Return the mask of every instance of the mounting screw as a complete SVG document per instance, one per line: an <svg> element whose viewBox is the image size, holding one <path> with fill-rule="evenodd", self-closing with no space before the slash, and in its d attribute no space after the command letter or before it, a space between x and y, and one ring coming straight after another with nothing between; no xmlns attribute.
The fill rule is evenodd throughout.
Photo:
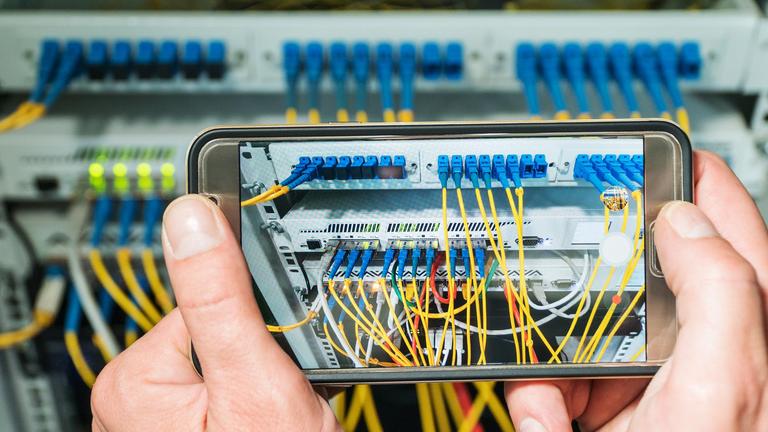
<svg viewBox="0 0 768 432"><path fill-rule="evenodd" d="M260 227L262 229L269 229L274 231L278 233L283 233L284 229L281 225L281 224L276 221L269 221L271 222L261 224Z"/></svg>

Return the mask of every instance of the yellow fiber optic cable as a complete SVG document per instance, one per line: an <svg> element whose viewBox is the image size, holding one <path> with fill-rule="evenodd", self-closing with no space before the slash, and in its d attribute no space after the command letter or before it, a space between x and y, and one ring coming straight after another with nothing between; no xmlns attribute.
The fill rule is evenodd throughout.
<svg viewBox="0 0 768 432"><path fill-rule="evenodd" d="M66 331L64 336L66 349L74 365L77 372L85 384L90 388L92 388L96 378L95 374L87 363L83 354L81 348L77 335L74 331Z"/></svg>
<svg viewBox="0 0 768 432"><path fill-rule="evenodd" d="M426 383L416 384L416 390L419 409L421 422L421 430L424 432L435 432L435 424L432 409L430 402L429 390Z"/></svg>
<svg viewBox="0 0 768 432"><path fill-rule="evenodd" d="M645 344L643 344L640 348L639 350L638 350L630 357L629 362L634 362L645 352L646 348Z"/></svg>
<svg viewBox="0 0 768 432"><path fill-rule="evenodd" d="M472 405L463 422L459 425L458 430L460 432L470 432L477 424L487 403L488 395L486 392L479 392Z"/></svg>
<svg viewBox="0 0 768 432"><path fill-rule="evenodd" d="M491 210L498 241L495 240L489 223L488 222L485 208L482 197L477 187L475 191L478 205L488 237L490 241L493 252L502 269L504 276L505 284L505 288L507 295L508 310L510 322L510 327L513 331L512 335L515 347L516 359L519 365L520 359L520 350L516 330L517 326L513 314L512 297L509 292L512 286L506 262L506 258L502 235L494 201L492 190L488 189L487 193ZM487 307L486 302L486 294L483 292L483 297L484 307ZM490 280L493 275L487 275ZM487 321L487 315L483 318Z"/></svg>
<svg viewBox="0 0 768 432"><path fill-rule="evenodd" d="M434 366L434 355L432 351L431 342L429 336L428 317L421 318L421 323L424 330L428 364L427 362L426 365ZM421 302L419 293L416 287L416 280L412 279L412 284L415 295L416 310L421 313ZM427 275L424 287L426 291L425 302L428 310L429 307L429 269L427 269ZM409 313L407 309L405 313ZM406 308L409 308L406 303Z"/></svg>
<svg viewBox="0 0 768 432"><path fill-rule="evenodd" d="M588 120L592 118L590 113L586 112L585 112L578 114L577 119L582 120Z"/></svg>
<svg viewBox="0 0 768 432"><path fill-rule="evenodd" d="M93 271L100 283L116 303L120 306L123 311L135 321L144 332L148 332L153 326L153 324L116 283L109 273L105 266L100 252L96 249L91 249L89 253L89 260Z"/></svg>
<svg viewBox="0 0 768 432"><path fill-rule="evenodd" d="M290 107L286 109L285 114L285 120L287 124L296 124L298 120L298 112L296 108L294 107Z"/></svg>
<svg viewBox="0 0 768 432"><path fill-rule="evenodd" d="M366 423L367 430L370 432L383 432L383 428L375 405L371 388L369 385L363 385L366 390L367 396L363 405L363 412Z"/></svg>
<svg viewBox="0 0 768 432"><path fill-rule="evenodd" d="M611 266L603 284L594 303L581 338L580 339L574 355L574 360L579 359L583 345L587 338L592 324L598 308L611 281L617 267ZM629 204L624 207L621 229L622 233L626 232L629 209ZM604 205L605 213L605 218L606 222L604 226L605 233L607 234L609 225L608 221L610 216L608 212L608 207Z"/></svg>
<svg viewBox="0 0 768 432"><path fill-rule="evenodd" d="M597 297L595 300L593 307L590 313L584 330L576 349L573 358L575 362L579 357L584 343L588 338L589 331L591 328L592 323L606 291L611 282L616 269L616 266L611 266L605 280ZM589 293L584 295L590 295Z"/></svg>
<svg viewBox="0 0 768 432"><path fill-rule="evenodd" d="M375 327L372 322L368 320L352 297L351 292L348 288L348 279L345 283L346 289L344 290L357 315L353 315L351 312L347 312L355 322L359 324L362 329L372 338L374 333L378 333L381 339L374 337L374 340L384 340L391 349L387 349L387 347L377 343L383 349L388 353L393 360L398 360L406 364L410 363L405 356L394 344L389 337L378 319L375 320L379 323L379 328ZM331 279L329 286L337 302L341 302L333 290L333 284ZM345 311L350 311L342 302L340 305ZM403 342L408 343L404 333L400 333L403 338ZM359 317L365 321L365 324L361 323L356 317ZM395 320L398 325L398 329L403 330L399 325L399 321ZM393 307L391 312L396 316ZM415 353L411 350L411 354L415 357ZM365 298L363 303L368 304ZM414 358L415 363L418 359ZM408 346L411 349L410 343Z"/></svg>
<svg viewBox="0 0 768 432"><path fill-rule="evenodd" d="M642 296L645 288L645 283L638 290L636 294L631 301L624 313L619 318L610 332L603 343L603 345L595 361L596 363L600 362L611 340L617 332L622 324L633 310L635 306L639 300Z"/></svg>
<svg viewBox="0 0 768 432"><path fill-rule="evenodd" d="M640 112L634 111L630 113L630 118L642 118L642 114Z"/></svg>
<svg viewBox="0 0 768 432"><path fill-rule="evenodd" d="M592 357L607 326L618 304L614 301L609 308L595 333L585 349L587 355L582 355L581 359L574 359L579 362L589 361ZM620 298L624 291L629 280L632 275L639 260L643 256L644 246L643 242L638 249L636 254L628 264L623 276L617 293L613 298Z"/></svg>
<svg viewBox="0 0 768 432"><path fill-rule="evenodd" d="M339 394L330 400L333 402L334 408L334 412L339 422L342 422L345 417L346 409L346 390L339 392ZM335 349L345 355L347 355L338 348L329 336L329 341L334 348ZM325 334L329 334L327 330L327 324L324 324L324 328Z"/></svg>
<svg viewBox="0 0 768 432"><path fill-rule="evenodd" d="M19 118L24 115L29 111L31 102L25 101L20 104L12 113L3 118L0 122L0 131L4 131L12 128L15 123L17 118Z"/></svg>
<svg viewBox="0 0 768 432"><path fill-rule="evenodd" d="M486 403L500 429L504 432L514 432L514 428L512 424L506 407L499 399L494 391L495 383L493 382L480 382L474 384L480 394L486 394Z"/></svg>
<svg viewBox="0 0 768 432"><path fill-rule="evenodd" d="M356 121L361 123L365 123L368 122L368 116L366 111L357 111L356 114Z"/></svg>
<svg viewBox="0 0 768 432"><path fill-rule="evenodd" d="M358 283L358 292L361 296L363 300L365 308L368 312L372 318L374 323L379 330L379 334L387 334L387 331L384 329L383 325L376 314L374 309L364 294L362 284L363 286L363 282L361 278ZM406 356L398 349L391 343L391 348L398 358L402 359L406 359ZM380 339L374 339L378 346ZM382 278L381 283L385 283Z"/></svg>
<svg viewBox="0 0 768 432"><path fill-rule="evenodd" d="M301 320L295 323L287 325L272 325L266 324L267 330L273 333L280 333L289 331L300 327L308 323L318 315L315 311L309 311L309 313Z"/></svg>
<svg viewBox="0 0 768 432"><path fill-rule="evenodd" d="M467 283L462 291L464 299L468 301L476 280L476 276L473 246L464 204L462 191L460 187L456 187L456 194L462 219L470 265L470 269L464 269L467 274ZM468 327L466 332L467 348L467 365L471 364L471 332ZM466 316L467 326L471 325L471 308L467 307L466 310Z"/></svg>
<svg viewBox="0 0 768 432"><path fill-rule="evenodd" d="M451 324L452 330L453 351L452 362L455 366L455 351L456 341L455 320L453 317L455 312L454 307L454 300L455 282L451 275L450 254L449 250L450 246L448 234L447 213L447 190L444 186L442 189L442 223L445 246L445 264L448 282L448 293L449 305L447 314L444 316L432 316L428 313L425 315L435 318L445 318L443 329L437 351L439 357L442 353L449 323Z"/></svg>
<svg viewBox="0 0 768 432"><path fill-rule="evenodd" d="M571 118L570 113L566 110L561 110L563 111L559 111L554 114L554 119L557 120L568 120Z"/></svg>
<svg viewBox="0 0 768 432"><path fill-rule="evenodd" d="M383 429L377 412L375 406L371 389L369 385L360 384L355 386L352 400L350 404L346 418L340 421L345 431L352 431L356 430L361 414L364 416L367 430L373 432L381 432Z"/></svg>
<svg viewBox="0 0 768 432"><path fill-rule="evenodd" d="M532 349L533 342L531 337L530 322L534 322L531 318L526 325L526 318L530 316L530 310L528 304L528 298L527 287L525 279L524 248L522 227L523 225L523 205L522 201L523 193L523 188L516 188L515 192L518 198L517 212L515 224L517 229L518 245L519 279L519 288L521 300L521 317L524 339L523 337L524 345L522 352L523 356L523 363L525 363L526 347L533 362Z"/></svg>
<svg viewBox="0 0 768 432"><path fill-rule="evenodd" d="M359 322L358 316L367 322L368 326L360 322L360 327L371 337L375 340L379 339L373 336L372 331L369 327L371 324L367 320L355 302L351 300L351 303L356 310L357 314L353 314L350 309L346 307L341 299L335 291L333 280L329 280L329 290L337 303L355 322ZM379 344L381 347L393 360L398 357L395 353L387 348L387 346ZM394 347L394 345L385 332L382 336L389 346ZM405 333L400 333L404 341L408 341L404 334ZM402 329L398 324L398 329L402 331ZM411 355L415 356L414 351ZM418 360L414 358L414 362Z"/></svg>
<svg viewBox="0 0 768 432"><path fill-rule="evenodd" d="M2 333L0 333L0 349L5 348L22 343L36 336L53 322L54 317L39 311L34 311L33 321L25 326L19 329Z"/></svg>
<svg viewBox="0 0 768 432"><path fill-rule="evenodd" d="M126 348L130 347L138 338L138 334L136 331L132 330L126 330L124 334L124 343Z"/></svg>
<svg viewBox="0 0 768 432"><path fill-rule="evenodd" d="M123 281L128 287L131 294L147 317L155 324L161 320L162 316L149 298L144 292L139 283L133 270L131 262L131 251L127 248L119 248L116 253L118 265Z"/></svg>
<svg viewBox="0 0 768 432"><path fill-rule="evenodd" d="M308 114L309 123L312 124L318 124L321 122L320 113L318 109L316 108L310 108Z"/></svg>
<svg viewBox="0 0 768 432"><path fill-rule="evenodd" d="M426 316L421 319L424 324L425 334L425 339L427 346L428 354L430 365L435 366L434 354L431 343L431 339L429 336L429 318L430 317ZM431 269L427 268L426 271L426 276L424 284L425 296L425 310L428 314L430 306L430 293L431 289L430 284L430 275ZM420 298L421 297L417 296L417 305L419 305L419 309L421 308L419 304L420 302Z"/></svg>
<svg viewBox="0 0 768 432"><path fill-rule="evenodd" d="M396 288L399 292L400 296L403 300L403 305L406 317L408 324L411 328L413 341L415 341L421 365L427 365L423 353L417 332L419 330L415 327L414 322L408 310L408 306L405 299L405 294L402 288L402 281L398 279ZM416 359L416 354L412 354L414 355L414 362ZM411 345L411 349L413 348Z"/></svg>
<svg viewBox="0 0 768 432"><path fill-rule="evenodd" d="M55 319L55 315L47 311L39 310L33 310L33 317L32 322L21 328L16 330L0 333L0 349L7 348L11 346L19 344L28 340L36 336L43 330L51 325Z"/></svg>
<svg viewBox="0 0 768 432"><path fill-rule="evenodd" d="M155 299L160 306L164 314L170 313L174 307L173 303L163 282L159 275L155 262L154 255L152 249L147 248L142 251L142 259L143 269L146 276Z"/></svg>
<svg viewBox="0 0 768 432"><path fill-rule="evenodd" d="M289 186L276 185L261 194L243 201L240 203L241 207L245 207L273 200L288 193L290 190Z"/></svg>
<svg viewBox="0 0 768 432"><path fill-rule="evenodd" d="M578 321L578 318L583 307L586 299L593 284L601 263L601 257L598 256L588 281L584 289L585 292L582 296L578 304L569 328L560 344L558 346L553 355L547 363L550 363L559 357L557 356L563 349L570 338L575 328Z"/></svg>
<svg viewBox="0 0 768 432"><path fill-rule="evenodd" d="M464 413L455 390L452 383L435 383L434 385L442 390L452 418L457 427L463 423L465 418Z"/></svg>
<svg viewBox="0 0 768 432"><path fill-rule="evenodd" d="M353 389L352 397L349 406L346 417L338 420L342 424L342 428L346 431L352 431L356 430L358 424L362 414L364 400L366 396L362 385L356 385Z"/></svg>
<svg viewBox="0 0 768 432"><path fill-rule="evenodd" d="M602 119L614 119L615 117L615 115L613 113L609 112L603 112L600 117Z"/></svg>
<svg viewBox="0 0 768 432"><path fill-rule="evenodd" d="M110 362L113 358L112 354L110 353L103 340L98 334L93 334L92 338L92 342L99 352L102 357L106 363ZM138 339L138 334L137 337Z"/></svg>
<svg viewBox="0 0 768 432"><path fill-rule="evenodd" d="M323 327L326 338L334 350L346 357L350 358L348 354L344 350L338 346L331 336L331 332L328 329L328 324L324 322ZM343 420L343 414L340 419L337 411L337 418L339 418L339 422ZM361 361L364 365L365 363L364 359L357 359ZM343 408L341 411L344 412Z"/></svg>
<svg viewBox="0 0 768 432"><path fill-rule="evenodd" d="M338 122L345 123L350 121L349 115L347 110L343 108L339 108L336 113L336 117Z"/></svg>
<svg viewBox="0 0 768 432"><path fill-rule="evenodd" d="M427 384L431 397L433 409L437 425L438 432L450 432L451 429L450 423L443 396L440 384L434 383Z"/></svg>
<svg viewBox="0 0 768 432"><path fill-rule="evenodd" d="M639 246L643 212L642 208L642 194L640 190L636 190L632 194L636 201L636 210L637 216L633 244L633 256L637 253ZM628 204L624 210L624 219L622 225L622 232L626 231L626 226L628 214ZM577 349L574 361L584 360L584 357L579 357L580 351ZM603 291L602 289L600 295L599 295L595 305L595 310L601 299ZM612 271L603 287L605 289L612 275ZM588 326L582 339L586 339L589 326L589 321ZM631 260L627 269L629 271L629 266L633 266L633 271L635 270ZM598 342L593 338L590 342L590 344ZM590 316L590 322L594 314L594 309L593 312ZM584 342L581 339L579 346ZM584 348L590 348L589 344ZM623 290L621 286L619 290ZM586 354L585 352L580 354Z"/></svg>
<svg viewBox="0 0 768 432"><path fill-rule="evenodd" d="M684 131L688 134L690 134L690 121L689 116L687 110L683 107L679 107L676 111L676 116L677 122Z"/></svg>

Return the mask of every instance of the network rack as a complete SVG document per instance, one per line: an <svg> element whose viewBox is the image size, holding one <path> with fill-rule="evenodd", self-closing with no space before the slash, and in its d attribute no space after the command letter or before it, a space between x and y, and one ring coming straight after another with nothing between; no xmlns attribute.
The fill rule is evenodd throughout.
<svg viewBox="0 0 768 432"><path fill-rule="evenodd" d="M391 316L432 282L435 297L449 296L451 281L466 281L461 310L470 309L471 281L479 270L487 288L488 320L494 328L508 328L504 281L526 288L544 304L555 302L575 307L574 293L584 288L586 303L601 302L606 285L628 295L642 295L644 272L629 269L644 262L642 256L628 265L629 253L616 264L624 279L585 285L588 273L597 274L597 251L609 231L635 232L636 246L643 237L641 201L609 215L600 197L611 183L641 200L638 184L642 186L642 139L632 138L486 138L471 144L462 139L444 139L306 142L241 143L240 168L243 193L240 232L247 260L265 307L276 321L272 326L281 330L299 364L306 369L354 367L354 356L338 349L345 339L363 346L375 337L358 332L359 321L386 321L386 302ZM502 330L494 330L487 348L469 334L461 321L444 351L434 348L437 359L454 349L460 362L496 363L510 360L511 338ZM606 359L634 359L643 337L643 308L621 326L619 337L606 350ZM447 333L438 325L413 331L415 345L437 347ZM533 314L551 333L553 344L561 342L567 329L538 310ZM367 366L380 365L387 348L369 344ZM520 200L525 193L524 216L516 216L512 187ZM497 259L486 275L486 259L504 249L508 258ZM390 345L396 350L404 343L405 336L392 333ZM456 196L446 201L448 183L455 184ZM332 320L334 303L341 307L338 323ZM576 342L562 351L575 359ZM417 365L431 364L413 354L411 360ZM267 187L278 181L289 192ZM332 298L332 302L320 311L317 305ZM609 320L595 305L599 318ZM525 266L519 256L525 249ZM625 346L636 347L629 355Z"/></svg>

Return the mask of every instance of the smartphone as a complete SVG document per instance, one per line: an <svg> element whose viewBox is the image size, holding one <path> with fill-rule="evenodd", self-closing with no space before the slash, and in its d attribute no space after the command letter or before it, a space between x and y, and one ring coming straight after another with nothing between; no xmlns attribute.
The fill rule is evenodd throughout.
<svg viewBox="0 0 768 432"><path fill-rule="evenodd" d="M311 382L327 384L625 376L651 376L670 355L676 340L675 304L654 253L653 228L658 211L668 200L692 200L691 148L688 138L675 124L661 120L486 123L341 124L303 126L217 127L203 131L194 141L188 154L188 192L206 195L220 206L238 237L253 280L254 294L271 332Z"/></svg>

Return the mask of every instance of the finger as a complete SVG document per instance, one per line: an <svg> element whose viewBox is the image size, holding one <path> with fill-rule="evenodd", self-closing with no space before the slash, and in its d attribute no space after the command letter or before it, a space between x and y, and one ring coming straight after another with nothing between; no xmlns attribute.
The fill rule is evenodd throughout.
<svg viewBox="0 0 768 432"><path fill-rule="evenodd" d="M695 193L696 204L711 221L718 231L733 247L741 255L755 268L758 280L768 300L768 231L761 215L750 195L724 161L713 153L698 150L694 155Z"/></svg>
<svg viewBox="0 0 768 432"><path fill-rule="evenodd" d="M596 380L592 382L587 406L582 415L577 418L578 422L582 429L586 431L599 429L621 412L640 395L642 394L648 385L649 379L645 378L628 378L622 379Z"/></svg>
<svg viewBox="0 0 768 432"><path fill-rule="evenodd" d="M213 203L201 196L189 195L176 200L167 208L163 222L163 243L167 265L179 308L191 336L204 373L206 384L222 383L226 390L236 382L247 386L262 385L301 373L267 330L254 298L250 275L237 242L223 215Z"/></svg>
<svg viewBox="0 0 768 432"><path fill-rule="evenodd" d="M187 354L189 337L180 314L175 310L161 320L155 327L107 365L98 376L91 395L91 404L96 430L122 431L129 430L201 430L205 423L205 388L190 365Z"/></svg>
<svg viewBox="0 0 768 432"><path fill-rule="evenodd" d="M679 392L694 393L690 388L693 384L706 392L706 386L725 386L734 390L743 389L735 379L765 370L766 361L763 319L759 290L754 269L749 262L736 252L729 242L722 238L707 217L693 204L678 201L667 204L660 213L656 223L655 239L661 265L668 285L675 295L679 331L675 349L675 359L706 359L706 362L676 361L669 379L680 385ZM739 353L739 368L733 368L733 353Z"/></svg>
<svg viewBox="0 0 768 432"><path fill-rule="evenodd" d="M586 380L554 380L552 381L531 381L509 382L505 383L505 395L510 415L517 431L526 432L567 431L571 430L571 421L583 412L588 399L590 382Z"/></svg>

